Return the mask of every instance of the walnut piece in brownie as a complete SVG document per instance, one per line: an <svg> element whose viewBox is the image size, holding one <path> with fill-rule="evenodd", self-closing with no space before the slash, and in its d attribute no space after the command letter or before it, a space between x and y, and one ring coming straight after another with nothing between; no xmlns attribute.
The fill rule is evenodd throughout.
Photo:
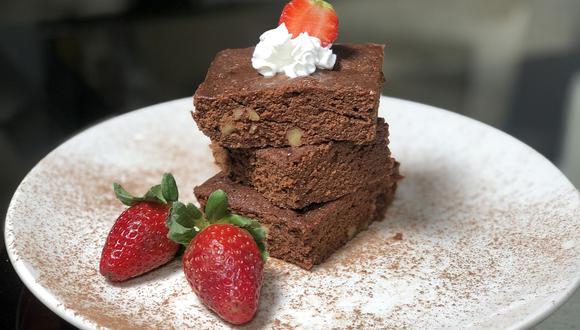
<svg viewBox="0 0 580 330"><path fill-rule="evenodd" d="M212 148L216 162L233 181L252 186L274 205L282 208L301 209L310 205L331 201L361 189L365 186L386 178L394 160L390 156L388 145L388 125L379 117L376 139L371 144L359 145L348 142L335 142L297 147L250 149L228 149L212 144Z"/></svg>
<svg viewBox="0 0 580 330"><path fill-rule="evenodd" d="M332 141L349 141L361 144L372 142L375 137L380 92L384 79L382 71L384 45L368 44L337 44L332 47L337 56L337 62L333 70L319 70L306 77L290 78L281 74L271 77L263 77L250 65L253 48L237 49L227 49L219 52L211 64L204 82L198 88L194 96L195 110L192 114L199 128L213 141L224 147L235 148L278 147L316 144Z"/></svg>
<svg viewBox="0 0 580 330"><path fill-rule="evenodd" d="M203 207L211 193L218 189L224 190L228 196L229 206L232 212L256 219L268 229L267 243L269 252L271 256L297 265L306 269L310 269L315 265L322 262L359 232L366 229L370 223L383 219L384 212L393 199L398 181L400 177L398 173L398 163L393 161L389 177L384 180L375 182L358 191L344 196L336 200L311 207L298 211L276 207L255 190L250 187L231 181L224 173L220 173L194 189L195 195Z"/></svg>

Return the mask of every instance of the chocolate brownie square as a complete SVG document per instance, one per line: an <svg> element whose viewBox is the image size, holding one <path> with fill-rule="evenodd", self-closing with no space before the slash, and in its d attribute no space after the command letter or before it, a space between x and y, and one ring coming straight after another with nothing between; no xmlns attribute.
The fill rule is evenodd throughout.
<svg viewBox="0 0 580 330"><path fill-rule="evenodd" d="M276 207L255 190L250 187L231 181L224 173L220 173L194 189L195 194L199 202L204 206L210 194L217 189L223 189L227 194L231 211L248 217L257 219L268 229L267 242L270 255L294 264L306 269L311 269L314 265L319 264L361 231L366 229L370 223L383 219L384 212L393 199L399 177L397 162L392 162L391 175L386 179L370 185L359 191L344 196L336 200L307 208L299 211Z"/></svg>
<svg viewBox="0 0 580 330"><path fill-rule="evenodd" d="M361 189L365 186L388 176L393 161L388 148L388 125L380 117L375 140L369 144L359 145L348 142L335 142L297 147L250 149L227 149L212 144L212 148L217 164L227 173L233 181L252 186L274 205L282 208L301 209L309 205L331 201Z"/></svg>
<svg viewBox="0 0 580 330"><path fill-rule="evenodd" d="M192 114L200 130L221 146L232 148L278 147L317 144L330 141L349 141L361 144L371 142L375 139L376 123L381 88L384 80L382 70L384 45L368 44L344 44L332 46L338 60L333 70L318 70L310 76L293 78L280 74L273 77L262 77L251 65L253 48L237 49L227 49L219 52L211 64L204 82L198 88L194 96L195 110Z"/></svg>

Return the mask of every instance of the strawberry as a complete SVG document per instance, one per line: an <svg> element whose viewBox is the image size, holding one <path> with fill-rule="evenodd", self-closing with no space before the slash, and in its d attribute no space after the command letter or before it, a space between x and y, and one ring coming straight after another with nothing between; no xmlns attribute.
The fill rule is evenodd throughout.
<svg viewBox="0 0 580 330"><path fill-rule="evenodd" d="M267 258L264 242L266 233L257 221L228 212L227 195L222 190L217 190L208 197L204 215L192 203L186 206L179 202L174 204L168 221L170 228L169 237L187 246L183 259L183 270L190 285L200 300L223 319L233 324L241 324L249 322L257 311L262 281L264 264Z"/></svg>
<svg viewBox="0 0 580 330"><path fill-rule="evenodd" d="M332 43L337 39L338 33L338 18L332 5L322 0L292 0L284 7L279 20L279 25L285 23L288 30L294 38L303 32L307 32L311 36L316 37L321 40L321 44L325 47Z"/></svg>
<svg viewBox="0 0 580 330"><path fill-rule="evenodd" d="M264 264L257 244L247 231L239 227L229 224L212 224L196 236L189 245L183 256L183 267L185 275L193 290L207 306L221 317L233 324L242 324L251 320L257 311Z"/></svg>
<svg viewBox="0 0 580 330"><path fill-rule="evenodd" d="M161 185L154 186L142 197L133 197L119 185L115 183L114 188L115 194L122 203L129 206L116 220L107 238L101 254L100 267L100 273L109 280L115 282L123 281L140 275L159 267L173 259L180 246L168 238L168 229L166 222L170 212L170 205L178 199L178 193L174 178L169 174L164 174Z"/></svg>

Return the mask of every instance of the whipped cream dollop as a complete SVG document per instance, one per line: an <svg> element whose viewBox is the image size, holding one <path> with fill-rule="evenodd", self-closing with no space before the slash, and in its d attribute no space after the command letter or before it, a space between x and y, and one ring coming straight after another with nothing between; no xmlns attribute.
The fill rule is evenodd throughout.
<svg viewBox="0 0 580 330"><path fill-rule="evenodd" d="M263 76L270 77L282 72L291 78L310 75L315 72L317 68L322 69L332 69L336 61L336 56L330 48L331 44L326 47L322 47L320 39L311 36L305 32L300 34L295 38L289 33L284 22L275 29L267 31L260 36L260 41L255 48L252 58L252 66Z"/></svg>

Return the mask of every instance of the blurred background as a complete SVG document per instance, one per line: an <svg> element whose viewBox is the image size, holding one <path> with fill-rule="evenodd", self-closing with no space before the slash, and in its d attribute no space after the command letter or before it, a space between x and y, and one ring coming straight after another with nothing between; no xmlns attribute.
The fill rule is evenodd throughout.
<svg viewBox="0 0 580 330"><path fill-rule="evenodd" d="M132 0L5 0L0 4L0 214L4 214L10 198L23 176L48 152L76 132L110 117L148 105L191 95L204 77L209 63L217 50L254 45L262 31L274 28L285 0L182 0L178 1ZM384 71L387 78L384 94L438 106L482 121L509 133L533 147L560 167L576 186L580 186L580 0L488 0L484 1L454 0L336 0L331 2L340 16L340 42L374 42L387 44ZM2 304L0 329L66 329L70 327L36 301L21 285L10 266L2 240L0 265L2 283L0 290ZM542 329L571 329L579 327L580 296L576 294L571 301L538 327Z"/></svg>

